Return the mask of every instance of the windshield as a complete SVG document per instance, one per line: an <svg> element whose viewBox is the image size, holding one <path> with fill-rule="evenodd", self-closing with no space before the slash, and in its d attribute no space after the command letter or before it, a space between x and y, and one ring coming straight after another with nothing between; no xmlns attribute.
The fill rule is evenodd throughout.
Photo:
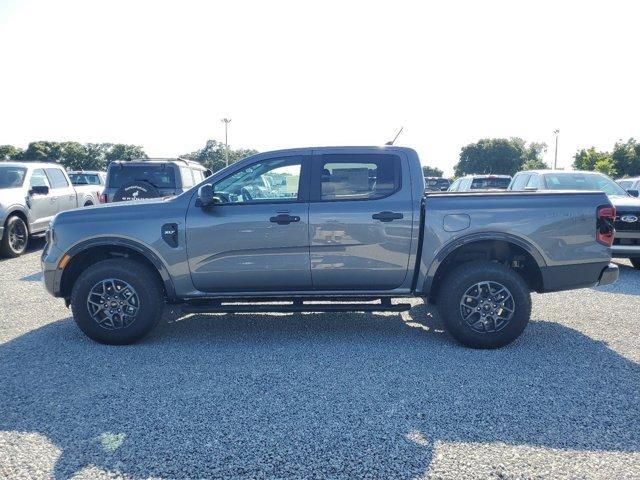
<svg viewBox="0 0 640 480"><path fill-rule="evenodd" d="M73 185L100 185L100 179L98 174L77 173L70 173L69 177Z"/></svg>
<svg viewBox="0 0 640 480"><path fill-rule="evenodd" d="M146 165L115 165L110 168L108 179L108 188L119 188L124 184L137 181L143 181L149 183L157 188L164 188L175 189L175 169L169 165L163 164L150 164Z"/></svg>
<svg viewBox="0 0 640 480"><path fill-rule="evenodd" d="M506 189L510 183L511 179L510 177L489 177L485 178L477 178L473 179L470 189Z"/></svg>
<svg viewBox="0 0 640 480"><path fill-rule="evenodd" d="M4 166L0 166L0 189L17 188L22 186L24 181L26 170L25 168L20 167Z"/></svg>
<svg viewBox="0 0 640 480"><path fill-rule="evenodd" d="M554 190L598 190L610 195L627 196L627 192L621 187L608 177L603 174L595 173L584 173L558 172L543 175L547 189Z"/></svg>

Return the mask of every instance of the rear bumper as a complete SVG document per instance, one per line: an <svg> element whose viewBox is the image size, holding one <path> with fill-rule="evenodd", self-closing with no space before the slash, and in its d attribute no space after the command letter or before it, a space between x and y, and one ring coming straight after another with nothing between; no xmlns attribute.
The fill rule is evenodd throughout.
<svg viewBox="0 0 640 480"><path fill-rule="evenodd" d="M614 245L611 247L612 257L617 258L629 258L640 257L640 245Z"/></svg>
<svg viewBox="0 0 640 480"><path fill-rule="evenodd" d="M618 276L618 267L608 262L594 262L596 263L577 264L547 267L541 268L543 284L543 292L550 292L582 288L587 288L599 285L603 285L615 282Z"/></svg>

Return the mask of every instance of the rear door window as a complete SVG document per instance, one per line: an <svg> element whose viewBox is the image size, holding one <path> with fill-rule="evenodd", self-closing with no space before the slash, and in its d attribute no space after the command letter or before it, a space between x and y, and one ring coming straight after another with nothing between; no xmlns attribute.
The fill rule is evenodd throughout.
<svg viewBox="0 0 640 480"><path fill-rule="evenodd" d="M69 184L64 173L60 169L54 168L45 169L46 173L51 185L51 189L64 188L68 188Z"/></svg>
<svg viewBox="0 0 640 480"><path fill-rule="evenodd" d="M119 188L123 185L131 182L140 181L148 182L157 188L175 189L176 181L174 168L168 165L164 164L132 165L122 165L118 164L110 167L108 178L108 188Z"/></svg>
<svg viewBox="0 0 640 480"><path fill-rule="evenodd" d="M369 200L383 198L396 192L401 186L401 159L395 155L367 154L351 154L349 155L323 155L318 158L314 166L312 197L314 201Z"/></svg>

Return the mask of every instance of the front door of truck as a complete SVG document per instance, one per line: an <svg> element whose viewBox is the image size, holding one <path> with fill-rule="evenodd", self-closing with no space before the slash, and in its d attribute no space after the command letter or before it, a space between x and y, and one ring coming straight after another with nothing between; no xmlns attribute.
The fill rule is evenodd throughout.
<svg viewBox="0 0 640 480"><path fill-rule="evenodd" d="M29 210L30 230L32 232L40 231L46 228L50 221L57 212L57 205L56 198L51 195L51 187L47 177L43 169L34 169L29 179L29 189L27 193L27 205ZM46 187L50 189L47 194L35 192L33 187Z"/></svg>
<svg viewBox="0 0 640 480"><path fill-rule="evenodd" d="M308 226L308 182L310 157L302 155L284 155L260 160L214 183L214 191L220 202L208 207L196 207L197 195L192 199L187 215L187 248L192 281L198 290L206 292L273 292L311 290Z"/></svg>
<svg viewBox="0 0 640 480"><path fill-rule="evenodd" d="M319 290L389 290L400 287L407 276L411 245L413 213L409 170L405 159L395 154L327 154L314 156L312 168L309 217L310 229L310 255L313 288Z"/></svg>

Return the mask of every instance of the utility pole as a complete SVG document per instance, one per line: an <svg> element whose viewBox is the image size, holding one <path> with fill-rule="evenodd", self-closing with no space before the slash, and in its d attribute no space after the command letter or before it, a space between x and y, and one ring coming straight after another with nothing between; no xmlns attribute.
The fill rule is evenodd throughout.
<svg viewBox="0 0 640 480"><path fill-rule="evenodd" d="M227 166L229 165L228 160L228 125L231 121L232 120L228 118L224 118L220 120L225 124L225 165Z"/></svg>
<svg viewBox="0 0 640 480"><path fill-rule="evenodd" d="M555 129L553 132L555 135L555 144L554 163L554 170L558 169L557 168L557 161L558 143L559 129Z"/></svg>

